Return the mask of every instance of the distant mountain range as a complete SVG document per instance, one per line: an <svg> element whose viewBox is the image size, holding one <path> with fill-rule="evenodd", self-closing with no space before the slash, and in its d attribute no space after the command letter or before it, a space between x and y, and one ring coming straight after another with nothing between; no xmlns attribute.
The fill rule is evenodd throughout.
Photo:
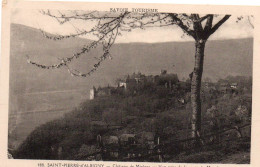
<svg viewBox="0 0 260 167"><path fill-rule="evenodd" d="M33 60L45 64L52 64L58 62L58 58L71 56L75 52L81 49L82 46L92 41L82 38L75 38L59 41L55 41L44 38L39 30L19 24L11 24L10 71L10 114L35 111L68 109L77 106L80 102L89 98L89 89L93 86L103 86L108 84L112 85L115 84L115 79L134 72L139 72L149 75L155 75L160 73L161 69L168 70L169 73L178 73L179 79L186 78L193 70L195 47L193 42L182 42L150 43L134 43L114 44L111 51L113 59L105 61L99 69L91 76L87 78L83 78L71 77L65 68L56 70L48 70L40 69L27 63L26 58L26 54ZM243 75L247 76L252 75L253 47L253 38L248 39L216 40L207 42L205 52L204 71L203 76L216 80L231 75ZM86 71L90 70L96 60L94 57L98 57L102 53L100 47L97 48L71 64L79 70Z"/></svg>
<svg viewBox="0 0 260 167"><path fill-rule="evenodd" d="M36 29L22 25L16 24L11 24L11 45L10 68L10 89L12 94L20 94L34 92L59 91L79 89L84 89L88 90L93 86L113 84L115 79L131 73L139 71L147 75L154 74L159 74L162 68L168 70L168 72L177 73L181 80L183 77L188 78L188 74L192 72L194 61L194 53L195 51L194 42L172 42L148 44L149 43L133 43L115 44L111 52L114 59L105 61L99 70L88 78L81 78L71 77L65 69L51 70L46 70L40 69L27 63L26 59L26 55L30 56L32 60L45 64L57 63L59 57L68 57L81 48L82 45L90 43L92 41L81 38L73 38L60 41L55 41L44 38L40 31ZM230 75L252 75L253 47L253 38L245 39L208 41L206 45L203 77L210 77L213 81ZM94 57L98 57L101 53L101 49L97 48L75 62L73 66L83 71L88 71L96 61Z"/></svg>

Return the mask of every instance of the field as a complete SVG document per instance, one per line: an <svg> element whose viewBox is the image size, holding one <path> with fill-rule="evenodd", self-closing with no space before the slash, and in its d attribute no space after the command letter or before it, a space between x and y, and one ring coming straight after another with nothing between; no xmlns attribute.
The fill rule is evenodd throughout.
<svg viewBox="0 0 260 167"><path fill-rule="evenodd" d="M88 98L86 95L87 94L86 90L80 90L74 90L58 91L50 92L32 93L13 97L18 101L17 106L9 106L13 111L9 116L9 137L10 141L9 145L16 148L36 127L47 122L61 117L65 113L77 107L80 102ZM18 108L19 105L19 110Z"/></svg>

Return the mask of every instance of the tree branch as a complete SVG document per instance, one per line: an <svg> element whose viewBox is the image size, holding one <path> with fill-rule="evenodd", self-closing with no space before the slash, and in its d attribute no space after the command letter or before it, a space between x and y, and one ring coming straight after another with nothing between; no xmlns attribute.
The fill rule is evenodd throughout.
<svg viewBox="0 0 260 167"><path fill-rule="evenodd" d="M85 77L89 76L96 71L103 61L107 59L107 58L111 58L112 59L110 55L109 51L111 47L114 43L119 32L119 28L117 25L117 29L116 27L115 32L112 31L112 33L108 41L107 46L103 45L104 49L103 47L104 52L103 55L98 58L95 59L98 59L98 62L94 64L92 69L86 73L83 73L75 69L71 69L67 64L65 66L67 67L68 71L71 75L72 76L81 77Z"/></svg>
<svg viewBox="0 0 260 167"><path fill-rule="evenodd" d="M163 17L160 17L160 15L157 16L157 18L154 18L155 16L146 17L145 19L149 19L145 21L141 20L145 18L144 17L137 19L139 18L136 18L132 21L128 22L124 24L121 25L123 26L127 26L124 28L128 28L125 30L132 29L140 28L142 29L146 27L160 27L168 25L173 25L170 20L167 20L168 16L169 17L171 16L169 14L163 15ZM158 24L159 22L159 26Z"/></svg>
<svg viewBox="0 0 260 167"><path fill-rule="evenodd" d="M173 13L169 13L169 14L173 20L174 22L175 20L175 24L176 24L189 35L193 37L195 39L196 38L195 33L194 31L189 29L190 28L185 25L184 24L181 19L180 19L176 16L177 15Z"/></svg>
<svg viewBox="0 0 260 167"><path fill-rule="evenodd" d="M74 59L76 59L80 57L80 55L84 54L84 53L88 52L93 48L97 47L98 44L111 32L115 29L119 27L120 23L121 20L119 20L117 25L110 29L106 32L102 32L101 37L96 41L94 41L89 45L83 47L80 52L73 54L73 56L62 59L62 61L60 63L52 65L45 65L39 64L30 60L28 56L27 61L31 64L44 69L52 69L59 68L63 66L65 66L69 63Z"/></svg>
<svg viewBox="0 0 260 167"><path fill-rule="evenodd" d="M50 35L48 34L44 31L40 29L41 32L45 38L55 40L60 40L64 39L73 38L80 36L86 35L92 33L96 31L97 30L93 29L89 31L87 31L85 30L75 34L63 35Z"/></svg>
<svg viewBox="0 0 260 167"><path fill-rule="evenodd" d="M251 21L250 16L247 17L247 18L250 25L254 30L254 26Z"/></svg>
<svg viewBox="0 0 260 167"><path fill-rule="evenodd" d="M212 28L213 17L212 13L211 15L207 15L207 20L206 24L204 28L204 31L207 32Z"/></svg>
<svg viewBox="0 0 260 167"><path fill-rule="evenodd" d="M192 19L193 23L193 27L196 37L195 39L201 39L201 37L203 34L203 30L199 15L197 14L191 14Z"/></svg>
<svg viewBox="0 0 260 167"><path fill-rule="evenodd" d="M50 10L47 10L47 12L43 10L40 11L41 14L49 16L55 19L61 24L63 24L71 20L71 19L80 20L96 20L113 19L118 18L118 16L108 16L105 14L102 16L95 16L95 12L96 13L99 11L94 11L87 13L83 14L79 14L76 12L75 14L68 16L64 14L59 11L57 12L61 15L59 16L55 15L50 12Z"/></svg>
<svg viewBox="0 0 260 167"><path fill-rule="evenodd" d="M231 15L225 15L221 20L212 27L209 31L208 37L216 31L224 22L228 20Z"/></svg>
<svg viewBox="0 0 260 167"><path fill-rule="evenodd" d="M211 14L207 14L209 15L206 15L202 17L197 21L202 22L210 16L211 16Z"/></svg>
<svg viewBox="0 0 260 167"><path fill-rule="evenodd" d="M76 19L94 21L96 25L89 30L77 30L77 33L68 35L48 35L42 31L45 37L55 40L60 40L66 38L75 37L83 35L90 34L96 35L98 39L90 43L83 46L80 51L77 52L72 55L73 56L62 58L58 64L48 65L39 64L35 62L31 61L29 57L27 59L28 63L44 69L55 69L63 67L66 67L72 76L85 77L96 71L101 64L104 60L111 57L109 52L111 47L114 43L117 37L117 36L121 34L119 31L124 31L133 29L138 28L144 29L146 27L159 27L173 25L175 24L183 30L184 34L191 36L196 40L201 39L206 39L207 35L209 36L215 32L231 15L227 15L223 18L212 28L213 15L208 14L200 18L199 14L193 14L189 15L185 14L167 13L154 13L150 14L148 13L138 14L127 12L121 13L115 17L113 13L111 16L104 13L100 14L95 11L85 14L79 14L77 10L73 13L70 13L66 15L60 12L54 15L48 10L47 12L43 11L42 13L51 17L57 19L60 24ZM87 53L92 49L97 47L99 45L103 45L103 54L97 58L97 62L90 71L86 73L82 73L77 70L69 68L69 63ZM207 21L203 31L202 22L207 19Z"/></svg>

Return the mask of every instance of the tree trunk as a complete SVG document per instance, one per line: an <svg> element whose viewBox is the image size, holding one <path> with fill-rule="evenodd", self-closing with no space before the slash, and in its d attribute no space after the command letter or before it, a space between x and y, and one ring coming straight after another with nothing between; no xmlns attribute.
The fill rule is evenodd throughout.
<svg viewBox="0 0 260 167"><path fill-rule="evenodd" d="M196 40L195 47L196 45L195 62L194 69L191 80L191 100L192 116L191 121L192 133L192 137L193 137L197 138L196 142L198 145L199 141L199 138L201 130L201 101L200 97L201 83L203 68L204 53L205 43L207 41L203 40Z"/></svg>

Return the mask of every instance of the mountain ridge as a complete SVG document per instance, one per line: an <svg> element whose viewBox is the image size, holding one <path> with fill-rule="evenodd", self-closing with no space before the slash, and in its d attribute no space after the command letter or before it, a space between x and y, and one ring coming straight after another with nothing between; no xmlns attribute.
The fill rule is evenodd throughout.
<svg viewBox="0 0 260 167"><path fill-rule="evenodd" d="M112 60L106 60L94 74L87 78L83 78L71 77L65 68L53 70L46 70L39 68L27 63L26 54L34 61L44 64L51 64L59 62L59 58L72 56L72 54L80 50L83 45L91 42L90 40L79 38L73 38L60 41L55 41L44 38L40 31L31 27L15 24L11 24L10 64L10 69L9 112L9 132L15 129L13 136L19 136L21 141L37 126L52 119L60 117L62 115L54 111L63 109L67 111L77 107L80 103L89 99L89 91L93 86L97 86L115 85L115 80L133 72L141 72L147 75L158 75L162 69L168 70L168 73L176 73L180 79L185 78L186 80L193 69L195 48L194 42L175 42L153 43L115 43L111 49ZM206 43L203 77L208 77L214 80L225 77L229 75L237 75L252 76L253 48L253 38L248 39L210 40ZM71 63L71 67L76 68L84 72L90 70L96 61L95 57L97 57L102 54L102 48L98 47L82 57ZM62 92L63 90L74 90L76 89L82 90L71 92ZM38 94L32 92L53 92L51 93ZM31 115L22 114L34 111ZM54 112L40 112L42 111L52 111ZM31 119L27 124L28 118ZM53 93L58 90L62 91Z"/></svg>
<svg viewBox="0 0 260 167"><path fill-rule="evenodd" d="M103 86L109 84L113 85L116 78L139 71L148 75L156 75L163 69L167 70L171 73L177 73L180 79L185 78L192 72L194 61L194 53L195 51L194 42L175 42L153 43L125 43L115 44L111 49L112 60L104 62L94 74L86 79L71 77L65 69L49 70L44 70L31 65L27 63L25 55L29 55L32 60L44 64L52 64L58 62L58 58L67 57L78 51L82 45L91 42L90 40L78 38L67 39L63 41L55 41L44 38L39 30L29 27L17 24L11 24L10 81L10 92L15 94L26 93L41 91L46 91L65 90L79 88L86 88L86 91L94 85L98 85ZM228 40L218 40L208 41L205 49L204 72L203 76L215 80L226 77L228 75L252 75L253 38L237 40L232 39ZM84 55L79 59L72 63L72 67L76 67L83 72L91 69L96 60L95 57L102 54L102 50L99 48L90 51L88 55Z"/></svg>
<svg viewBox="0 0 260 167"><path fill-rule="evenodd" d="M184 41L174 41L158 42L152 42L154 43L146 42L121 42L115 43L115 45L120 44L150 44L157 43L155 44L169 43L176 42L181 43L185 43L189 42L194 43L194 41L190 40L192 41L188 41L182 40ZM221 39L209 39L206 41L220 41L235 40L252 39L254 38L251 37L245 37L241 38L235 38L229 39L231 38ZM40 32L40 29L39 29L25 25L16 23L11 23L12 26L25 27L23 28L31 29L31 30ZM76 39L80 39L89 41L93 41L93 40L86 38L80 37L76 37ZM55 34L48 33L48 34L53 35ZM63 40L67 40L69 39L65 39ZM60 42L59 40L58 42ZM42 36L43 38L43 35Z"/></svg>

